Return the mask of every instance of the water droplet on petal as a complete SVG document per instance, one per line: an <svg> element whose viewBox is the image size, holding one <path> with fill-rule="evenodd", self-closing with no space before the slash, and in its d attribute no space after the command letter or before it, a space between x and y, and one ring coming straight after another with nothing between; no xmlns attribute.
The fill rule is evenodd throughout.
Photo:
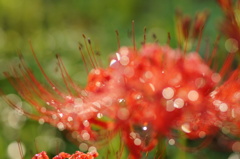
<svg viewBox="0 0 240 159"><path fill-rule="evenodd" d="M163 89L162 94L165 99L171 99L174 95L174 90L170 87L166 87L168 88Z"/></svg>
<svg viewBox="0 0 240 159"><path fill-rule="evenodd" d="M57 125L58 129L61 131L63 131L65 128L64 124L61 122L60 121Z"/></svg>
<svg viewBox="0 0 240 159"><path fill-rule="evenodd" d="M150 71L146 71L144 75L147 79L151 79L153 77L153 73Z"/></svg>
<svg viewBox="0 0 240 159"><path fill-rule="evenodd" d="M228 109L228 105L225 103L223 103L219 105L219 110L222 112L226 112Z"/></svg>
<svg viewBox="0 0 240 159"><path fill-rule="evenodd" d="M88 120L84 120L83 123L84 126L87 127L90 125L89 121Z"/></svg>
<svg viewBox="0 0 240 159"><path fill-rule="evenodd" d="M120 63L124 66L128 65L130 60L129 61L129 57L127 56L122 56L120 60Z"/></svg>
<svg viewBox="0 0 240 159"><path fill-rule="evenodd" d="M220 82L221 78L221 76L217 73L213 73L211 77L212 81L216 83Z"/></svg>
<svg viewBox="0 0 240 159"><path fill-rule="evenodd" d="M137 138L135 139L134 140L134 144L138 146L141 145L142 142L141 139Z"/></svg>
<svg viewBox="0 0 240 159"><path fill-rule="evenodd" d="M128 119L129 115L129 112L127 108L120 108L117 113L117 117L121 120L125 120Z"/></svg>
<svg viewBox="0 0 240 159"><path fill-rule="evenodd" d="M179 109L183 107L184 105L184 100L180 98L178 98L174 100L174 107Z"/></svg>
<svg viewBox="0 0 240 159"><path fill-rule="evenodd" d="M166 110L169 112L174 111L174 109L175 109L173 100L167 100L166 103Z"/></svg>
<svg viewBox="0 0 240 159"><path fill-rule="evenodd" d="M73 119L70 115L67 119L69 122L73 121Z"/></svg>
<svg viewBox="0 0 240 159"><path fill-rule="evenodd" d="M192 91L189 91L188 96L188 98L190 101L194 101L193 102L198 100L199 96L198 92L194 90L190 90Z"/></svg>
<svg viewBox="0 0 240 159"><path fill-rule="evenodd" d="M97 116L99 119L103 117L103 114L102 113L98 113Z"/></svg>
<svg viewBox="0 0 240 159"><path fill-rule="evenodd" d="M182 125L181 128L185 133L190 133L191 132L190 127L191 126L187 123L186 123Z"/></svg>

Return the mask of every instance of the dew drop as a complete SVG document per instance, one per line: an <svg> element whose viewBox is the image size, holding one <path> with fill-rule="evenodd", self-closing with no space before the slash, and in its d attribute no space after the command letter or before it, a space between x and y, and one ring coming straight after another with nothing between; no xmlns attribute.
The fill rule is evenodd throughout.
<svg viewBox="0 0 240 159"><path fill-rule="evenodd" d="M41 107L40 111L43 113L47 112L46 111L46 108L45 107Z"/></svg>
<svg viewBox="0 0 240 159"><path fill-rule="evenodd" d="M199 95L197 91L193 90L189 91L188 95L188 99L191 101L197 101L199 97Z"/></svg>
<svg viewBox="0 0 240 159"><path fill-rule="evenodd" d="M202 131L200 132L199 133L199 137L202 138L206 137L206 132Z"/></svg>
<svg viewBox="0 0 240 159"><path fill-rule="evenodd" d="M53 120L57 119L57 115L55 114L53 114L52 117L52 119L55 119Z"/></svg>
<svg viewBox="0 0 240 159"><path fill-rule="evenodd" d="M135 139L134 140L134 144L138 146L141 145L142 142L141 139L137 138Z"/></svg>
<svg viewBox="0 0 240 159"><path fill-rule="evenodd" d="M149 85L153 92L155 91L155 88L153 84L151 83L149 83Z"/></svg>
<svg viewBox="0 0 240 159"><path fill-rule="evenodd" d="M185 133L190 133L191 132L190 127L191 126L187 123L186 123L182 125L181 128Z"/></svg>
<svg viewBox="0 0 240 159"><path fill-rule="evenodd" d="M97 152L97 148L93 146L92 146L90 147L89 147L88 151L91 152Z"/></svg>
<svg viewBox="0 0 240 159"><path fill-rule="evenodd" d="M223 103L219 105L219 110L222 112L226 112L228 109L228 105L225 103Z"/></svg>
<svg viewBox="0 0 240 159"><path fill-rule="evenodd" d="M130 135L130 138L135 139L137 136L138 135L134 132L132 132L128 135Z"/></svg>
<svg viewBox="0 0 240 159"><path fill-rule="evenodd" d="M97 116L99 119L103 117L103 114L102 113L98 113Z"/></svg>
<svg viewBox="0 0 240 159"><path fill-rule="evenodd" d="M101 82L97 81L95 84L96 87L101 87L102 83L101 85Z"/></svg>
<svg viewBox="0 0 240 159"><path fill-rule="evenodd" d="M166 110L169 112L174 111L175 108L173 102L174 104L173 100L167 100L166 103Z"/></svg>
<svg viewBox="0 0 240 159"><path fill-rule="evenodd" d="M41 123L41 125L45 123L45 120L42 118L41 117L38 121L40 125Z"/></svg>
<svg viewBox="0 0 240 159"><path fill-rule="evenodd" d="M60 121L57 125L58 129L61 131L63 131L65 128L64 124L61 122Z"/></svg>
<svg viewBox="0 0 240 159"><path fill-rule="evenodd" d="M71 100L73 98L70 96L66 96L66 99Z"/></svg>
<svg viewBox="0 0 240 159"><path fill-rule="evenodd" d="M235 142L232 146L232 150L235 152L240 152L240 142L239 141Z"/></svg>
<svg viewBox="0 0 240 159"><path fill-rule="evenodd" d="M58 114L60 117L61 119L63 117L63 113L58 113Z"/></svg>
<svg viewBox="0 0 240 159"><path fill-rule="evenodd" d="M89 121L88 120L84 120L83 123L84 126L87 127L90 125Z"/></svg>
<svg viewBox="0 0 240 159"><path fill-rule="evenodd" d="M127 56L129 53L129 49L127 47L123 47L119 49L121 50L119 51L121 55Z"/></svg>
<svg viewBox="0 0 240 159"><path fill-rule="evenodd" d="M171 145L175 145L175 140L173 139L169 139L168 144Z"/></svg>
<svg viewBox="0 0 240 159"><path fill-rule="evenodd" d="M122 56L120 60L120 63L124 66L128 65L130 60L129 61L129 57L127 56Z"/></svg>
<svg viewBox="0 0 240 159"><path fill-rule="evenodd" d="M89 140L90 138L90 134L86 132L85 131L82 135L83 140Z"/></svg>
<svg viewBox="0 0 240 159"><path fill-rule="evenodd" d="M120 108L117 113L117 117L121 120L125 120L128 119L129 115L129 112L127 108Z"/></svg>
<svg viewBox="0 0 240 159"><path fill-rule="evenodd" d="M25 147L23 143L20 143L21 149L21 151L23 152L20 153L19 150L19 142L18 144L15 140L15 142L10 143L7 148L7 152L9 157L12 159L22 159L26 152ZM21 155L21 154L22 153L22 155L24 155L22 156Z"/></svg>
<svg viewBox="0 0 240 159"><path fill-rule="evenodd" d="M201 88L205 86L206 82L204 78L198 78L195 80L195 84L197 88Z"/></svg>
<svg viewBox="0 0 240 159"><path fill-rule="evenodd" d="M67 119L69 123L70 122L74 120L73 119L70 115Z"/></svg>
<svg viewBox="0 0 240 159"><path fill-rule="evenodd" d="M134 73L134 69L133 68L128 66L128 68L127 66L124 70L124 75L127 75L125 76L129 78L133 77Z"/></svg>
<svg viewBox="0 0 240 159"><path fill-rule="evenodd" d="M171 99L174 95L174 90L170 87L166 87L168 88L163 89L162 94L165 99Z"/></svg>
<svg viewBox="0 0 240 159"><path fill-rule="evenodd" d="M184 105L184 100L180 98L178 98L174 100L174 107L179 109L183 107Z"/></svg>
<svg viewBox="0 0 240 159"><path fill-rule="evenodd" d="M74 99L75 108L76 107L81 107L83 104L83 100L81 98L78 98Z"/></svg>
<svg viewBox="0 0 240 159"><path fill-rule="evenodd" d="M88 149L88 145L86 143L82 143L79 145L79 149L83 152L87 151Z"/></svg>
<svg viewBox="0 0 240 159"><path fill-rule="evenodd" d="M100 70L98 69L94 69L94 74L99 75L100 75Z"/></svg>
<svg viewBox="0 0 240 159"><path fill-rule="evenodd" d="M239 47L238 45L238 41L236 39L230 38L226 40L225 45L226 50L230 53L236 53L234 52L238 51Z"/></svg>
<svg viewBox="0 0 240 159"><path fill-rule="evenodd" d="M110 66L114 65L117 61L118 60L112 59L110 62Z"/></svg>
<svg viewBox="0 0 240 159"><path fill-rule="evenodd" d="M216 83L220 82L221 78L221 76L217 73L213 73L211 77L212 81Z"/></svg>
<svg viewBox="0 0 240 159"><path fill-rule="evenodd" d="M146 71L144 75L147 79L151 79L153 77L153 73L150 71Z"/></svg>
<svg viewBox="0 0 240 159"><path fill-rule="evenodd" d="M240 154L238 153L233 153L227 158L230 159L239 159L240 158Z"/></svg>

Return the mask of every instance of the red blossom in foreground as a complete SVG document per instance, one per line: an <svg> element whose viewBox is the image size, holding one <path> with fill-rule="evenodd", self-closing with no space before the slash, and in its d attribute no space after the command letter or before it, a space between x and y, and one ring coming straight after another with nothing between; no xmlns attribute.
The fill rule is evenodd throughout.
<svg viewBox="0 0 240 159"><path fill-rule="evenodd" d="M83 153L79 151L76 151L75 154L70 155L70 154L63 152L60 153L56 156L51 159L93 159L97 157L98 155L98 153L96 152L86 153L88 154ZM44 151L40 152L41 153L35 155L32 159L49 159L49 158L46 153L47 152Z"/></svg>
<svg viewBox="0 0 240 159"><path fill-rule="evenodd" d="M89 73L87 85L85 89L81 88L70 79L60 58L58 58L60 68L67 90L60 90L46 75L38 61L39 66L49 85L45 86L36 79L29 68L25 65L22 59L20 69L13 68L12 74L20 78L11 78L11 73L4 73L11 83L23 98L27 101L37 110L38 114L32 114L23 110L12 103L11 100L6 99L11 105L25 112L25 114L34 119L52 124L62 130L66 129L77 134L76 139L86 142L104 140L104 137L111 132L122 132L122 137L129 149L132 158L139 158L142 152L146 152L152 150L156 145L160 136L172 137L172 130L179 130L186 134L190 139L205 138L206 136L213 135L227 122L236 121L238 126L238 120L233 119L237 114L232 115L232 112L238 113L239 101L240 97L237 93L239 88L238 69L226 83L219 87L221 79L221 75L213 71L196 52L186 54L180 50L175 50L167 46L160 46L156 44L146 44L138 51L131 48L123 47L112 57L109 67L105 69L101 68L95 68ZM226 69L231 62L230 58L223 68ZM229 88L231 89L226 95L225 90ZM98 126L100 129L93 129L93 126ZM219 117L219 114L224 114L224 116ZM103 120L103 116L109 118Z"/></svg>
<svg viewBox="0 0 240 159"><path fill-rule="evenodd" d="M33 73L26 65L21 57L19 68L12 68L12 72L6 72L5 75L21 96L34 107L37 113L32 113L23 109L6 97L3 98L13 107L22 111L31 118L37 120L41 123L49 123L61 130L68 130L77 141L91 144L96 143L114 135L116 132L120 132L122 139L128 148L130 158L137 159L141 158L143 152L148 152L155 148L159 142L159 138L164 137L174 138L176 131L190 139L204 139L210 136L216 135L220 130L224 129L224 133L240 136L240 121L238 117L240 113L240 71L238 67L227 79L226 72L228 72L233 60L234 54L230 54L219 73L210 67L213 58L207 62L196 52L187 53L179 49L173 49L168 46L161 46L157 44L145 44L145 41L143 46L137 51L136 48L122 47L112 57L108 68L100 68L93 55L89 54L90 63L94 67L89 73L86 87L82 88L75 83L70 77L66 70L60 57L57 56L58 63L65 86L65 90L49 79L33 51L34 57L47 83L44 84L37 80ZM186 17L184 19L179 13L178 22L180 23L179 28L181 36L179 40L185 45L189 38L195 38L201 35L207 16L206 12L197 17L191 33L184 28L191 28L191 20ZM239 42L239 27L233 10L231 1L218 0L225 12L232 18L230 25L223 25L225 33ZM95 158L97 154L85 154L78 151L74 154L61 153L53 158L60 159L68 158L72 159ZM33 159L49 159L44 151L34 156ZM237 51L234 43L229 52L233 53ZM83 59L85 66L87 60Z"/></svg>

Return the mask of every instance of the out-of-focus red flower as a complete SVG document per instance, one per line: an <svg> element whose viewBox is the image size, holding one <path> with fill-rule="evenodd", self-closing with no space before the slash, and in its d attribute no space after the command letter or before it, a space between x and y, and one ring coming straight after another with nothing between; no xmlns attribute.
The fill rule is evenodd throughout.
<svg viewBox="0 0 240 159"><path fill-rule="evenodd" d="M49 159L49 158L46 153L47 152L43 151L35 155L32 159Z"/></svg>
<svg viewBox="0 0 240 159"><path fill-rule="evenodd" d="M63 152L60 153L51 159L93 159L97 157L98 155L98 153L96 152L90 152L86 154L82 152L78 151L75 152L75 153L71 155L67 153ZM43 151L40 153L35 155L32 159L49 159L49 158L46 153L47 152Z"/></svg>

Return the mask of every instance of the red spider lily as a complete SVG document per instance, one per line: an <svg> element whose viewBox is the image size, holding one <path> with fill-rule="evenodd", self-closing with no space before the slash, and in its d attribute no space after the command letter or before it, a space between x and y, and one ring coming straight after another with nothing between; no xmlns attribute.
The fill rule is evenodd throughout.
<svg viewBox="0 0 240 159"><path fill-rule="evenodd" d="M99 67L93 55L89 55L91 64L94 68L89 72L87 84L85 88L81 88L71 79L66 70L60 57L57 56L58 62L66 89L62 90L47 77L33 50L33 54L40 69L47 82L47 85L42 84L36 79L31 70L27 67L21 57L21 63L19 68L13 68L11 73L5 73L5 75L20 95L36 109L37 113L30 113L18 107L10 99L5 98L7 102L15 108L19 109L32 118L41 122L47 122L57 127L61 130L65 130L78 133L78 139L86 141L97 141L101 140L110 132L121 132L123 139L129 150L131 158L136 159L141 158L143 152L151 151L158 143L158 139L163 136L172 136L172 130L177 130L183 132L188 138L192 139L203 138L207 136L216 134L220 128L224 127L233 126L238 130L240 125L239 119L235 118L240 114L239 105L240 94L239 69L236 69L229 79L225 83L221 84L222 80L234 57L228 58L220 73L213 71L207 63L201 58L197 52L185 53L187 52L177 49L173 49L168 46L160 46L157 44L145 44L145 42L140 50L136 50L135 45L134 48L122 47L118 51L111 59L109 67L104 69ZM206 20L207 14L203 14L197 18L191 36L195 38L200 35L203 27ZM181 22L180 28L185 43L188 39L190 34L184 27L190 28L190 19L186 19ZM61 153L54 159L67 158L75 159L85 156L89 158L86 154L76 152L73 156L66 153ZM34 159L48 159L47 154L44 152L36 155ZM223 8L228 10L230 6L230 2L219 1ZM239 132L229 128L230 133L239 134ZM233 22L233 28L239 27ZM13 75L19 78L12 78L11 75ZM228 32L231 29L224 29ZM236 34L238 40L240 36ZM229 35L233 35L232 31Z"/></svg>
<svg viewBox="0 0 240 159"><path fill-rule="evenodd" d="M98 155L98 153L96 152L86 153L88 154L83 153L79 151L76 151L75 154L70 155L70 154L63 152L60 153L56 156L51 159L93 159L97 157ZM44 150L43 152L39 152L41 153L35 155L32 159L49 159L49 158Z"/></svg>
<svg viewBox="0 0 240 159"><path fill-rule="evenodd" d="M96 125L103 128L108 131L122 131L123 138L129 149L133 158L139 158L142 151L149 151L154 148L157 143L157 138L162 135L169 136L172 129L178 129L183 131L191 138L202 138L208 135L214 134L219 128L214 124L217 120L212 102L211 93L219 81L218 74L212 71L204 62L197 53L190 53L186 55L180 50L174 50L167 46L160 46L156 44L146 44L138 51L125 47L121 48L111 60L109 68L104 69L98 68L92 70L89 74L87 85L85 89L79 88L69 77L62 63L60 58L58 58L65 83L68 91L61 91L49 80L39 63L39 67L49 83L50 87L43 86L26 66L22 60L19 70L13 68L13 74L21 77L16 79L10 78L10 73L5 73L11 83L25 100L32 104L38 112L37 114L24 113L35 119L47 122L57 127L61 130L65 129L77 132L82 140L88 141L95 140L99 140L98 130L93 130L91 125ZM102 120L97 117L99 113L111 120ZM6 100L15 107L16 107L10 100Z"/></svg>

